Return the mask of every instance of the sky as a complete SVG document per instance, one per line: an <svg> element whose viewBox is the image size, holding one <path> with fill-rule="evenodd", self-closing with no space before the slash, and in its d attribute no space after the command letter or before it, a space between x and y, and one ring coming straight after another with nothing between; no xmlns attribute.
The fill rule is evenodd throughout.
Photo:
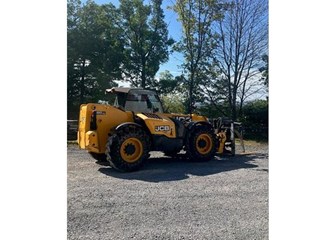
<svg viewBox="0 0 335 240"><path fill-rule="evenodd" d="M182 30L180 22L177 21L177 15L173 10L169 9L168 8L167 10L168 6L172 6L175 2L172 0L164 0L162 4L162 9L164 10L165 16L165 21L168 25L169 37L173 38L176 41L180 40L181 36L181 32ZM164 72L166 70L170 71L171 74L175 76L179 75L183 72L180 66L183 62L183 58L182 54L177 52L172 52L174 53L170 54L169 61L161 65L159 70L157 73L158 77L160 72ZM119 0L93 0L98 4L102 4L111 3L117 7L119 6ZM144 1L146 4L150 1L146 0Z"/></svg>

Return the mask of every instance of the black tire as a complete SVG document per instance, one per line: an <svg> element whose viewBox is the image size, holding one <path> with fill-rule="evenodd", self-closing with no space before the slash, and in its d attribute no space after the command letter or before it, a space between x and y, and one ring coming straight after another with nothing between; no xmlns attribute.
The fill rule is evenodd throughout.
<svg viewBox="0 0 335 240"><path fill-rule="evenodd" d="M215 155L218 148L218 142L214 133L214 132L210 126L202 125L194 127L189 133L188 133L185 146L186 154L190 161L208 161L212 159Z"/></svg>
<svg viewBox="0 0 335 240"><path fill-rule="evenodd" d="M149 138L146 134L142 129L138 127L133 125L129 125L120 130L109 137L106 148L106 152L107 160L112 167L119 171L124 172L128 172L135 171L142 167L145 161L149 156L149 147L150 145Z"/></svg>
<svg viewBox="0 0 335 240"><path fill-rule="evenodd" d="M92 157L99 162L106 162L107 160L106 154L105 153L101 154L96 153L92 152L89 152L89 153L91 156Z"/></svg>

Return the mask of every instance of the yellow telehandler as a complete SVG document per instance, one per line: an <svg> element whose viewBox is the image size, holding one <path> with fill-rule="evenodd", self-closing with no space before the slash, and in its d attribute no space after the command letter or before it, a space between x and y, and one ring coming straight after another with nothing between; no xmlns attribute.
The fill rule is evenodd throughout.
<svg viewBox="0 0 335 240"><path fill-rule="evenodd" d="M195 114L187 114L163 113L162 105L158 96L155 91L138 88L112 88L106 89L106 93L115 94L115 98L114 105L90 103L80 105L80 111L78 133L77 139L79 147L88 151L95 159L100 160L106 159L112 167L119 171L127 172L138 170L149 156L149 151L161 151L170 156L174 156L182 150L185 150L187 157L195 161L207 161L213 158L215 154L223 154L224 150L234 154L234 143L233 122L210 123L206 117Z"/></svg>

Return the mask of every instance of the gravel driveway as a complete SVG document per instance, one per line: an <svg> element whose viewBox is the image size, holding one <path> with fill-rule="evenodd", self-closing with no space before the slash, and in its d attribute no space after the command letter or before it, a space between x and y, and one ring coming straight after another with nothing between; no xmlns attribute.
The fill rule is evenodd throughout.
<svg viewBox="0 0 335 240"><path fill-rule="evenodd" d="M104 239L108 240L121 239L244 239L268 239L268 148L267 144L246 145L246 154L223 158L217 158L209 162L198 163L186 161L182 159L166 157L157 152L151 152L151 156L144 168L138 172L128 173L120 173L103 163L98 163L83 150L79 150L77 145L68 144L68 239Z"/></svg>

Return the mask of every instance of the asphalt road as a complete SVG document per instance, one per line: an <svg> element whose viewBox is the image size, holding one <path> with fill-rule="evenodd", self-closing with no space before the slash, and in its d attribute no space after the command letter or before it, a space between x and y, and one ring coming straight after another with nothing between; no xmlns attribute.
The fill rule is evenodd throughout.
<svg viewBox="0 0 335 240"><path fill-rule="evenodd" d="M129 173L120 173L103 163L98 163L83 150L79 150L77 145L68 145L68 239L161 239L258 239L268 239L268 146L264 144L254 146L246 146L246 151L253 153L233 157L217 158L209 162L198 163L185 161L181 159L165 157L160 153L152 152L151 157L143 169L137 172Z"/></svg>

